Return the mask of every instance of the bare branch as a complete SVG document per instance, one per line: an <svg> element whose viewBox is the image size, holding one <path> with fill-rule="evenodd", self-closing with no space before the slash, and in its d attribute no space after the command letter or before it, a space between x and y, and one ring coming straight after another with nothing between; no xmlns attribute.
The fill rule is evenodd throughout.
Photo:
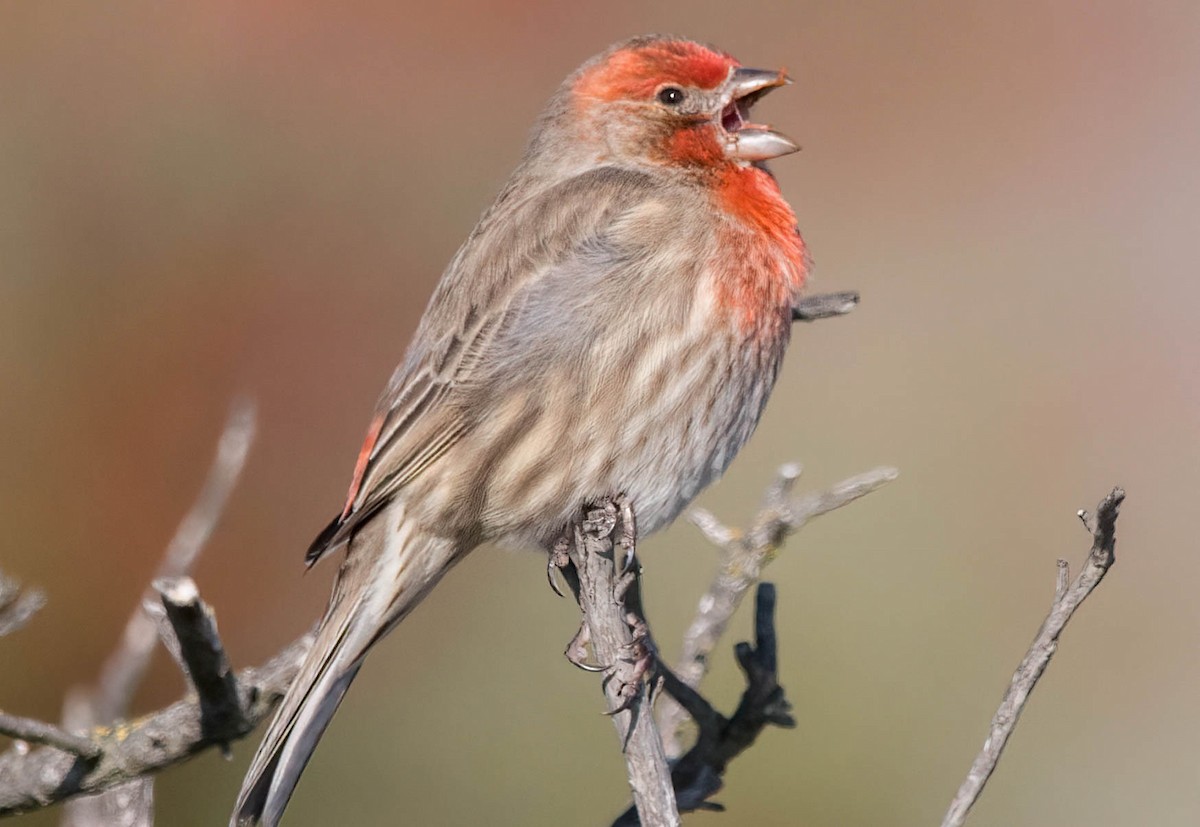
<svg viewBox="0 0 1200 827"><path fill-rule="evenodd" d="M706 509L694 508L688 515L688 519L699 529L706 539L718 547L723 548L737 540L737 535L732 529L725 525L714 515Z"/></svg>
<svg viewBox="0 0 1200 827"><path fill-rule="evenodd" d="M649 703L649 690L644 677L653 656L640 610L640 596L636 584L635 533L630 505L610 502L589 511L575 531L575 540L568 552L573 571L563 571L583 611L580 646L589 641L596 659L605 669L603 687L613 721L622 742L636 811L646 827L674 827L680 824L670 772Z"/></svg>
<svg viewBox="0 0 1200 827"><path fill-rule="evenodd" d="M1059 560L1057 585L1054 602L1029 649L1017 669L991 724L988 736L952 802L942 822L942 827L961 827L970 809L978 799L996 766L1029 697L1056 650L1059 638L1075 611L1099 584L1115 561L1115 526L1125 494L1121 488L1115 488L1098 506L1092 522L1080 515L1093 534L1093 545L1082 571L1069 586L1065 586L1067 565Z"/></svg>
<svg viewBox="0 0 1200 827"><path fill-rule="evenodd" d="M245 724L245 716L241 705L237 683L217 631L215 616L209 606L201 600L195 585L189 577L160 579L153 586L161 595L167 618L170 622L187 675L197 693L201 712L201 729L204 734L241 731ZM228 744L222 744L222 749L227 752Z"/></svg>
<svg viewBox="0 0 1200 827"><path fill-rule="evenodd" d="M198 498L179 525L160 562L156 578L180 577L188 572L215 528L242 471L255 434L255 408L251 400L235 400L218 442L216 454ZM157 640L158 617L143 610L147 604L157 605L153 590L148 588L127 623L120 642L103 666L97 683L92 687L79 687L68 693L64 706L64 724L70 729L84 729L113 721L125 714L150 662ZM149 827L153 818L153 790L150 780L140 779L106 795L72 801L64 810L63 827Z"/></svg>
<svg viewBox="0 0 1200 827"><path fill-rule="evenodd" d="M115 787L100 795L75 799L67 804L61 823L63 827L154 827L154 776L143 776ZM85 803L86 807L72 806Z"/></svg>
<svg viewBox="0 0 1200 827"><path fill-rule="evenodd" d="M0 755L0 777L6 781L0 788L0 817L35 810L82 794L99 793L181 762L210 747L242 738L269 714L288 688L313 641L311 632L295 642L261 667L243 670L237 674L238 704L244 711L244 719L235 728L223 731L205 731L200 701L191 695L164 709L132 721L94 728L88 735L101 751L99 758L88 760L47 746L32 751L12 749Z"/></svg>
<svg viewBox="0 0 1200 827"><path fill-rule="evenodd" d="M708 659L748 590L760 580L763 568L775 557L786 538L800 529L811 519L846 505L895 479L899 473L893 468L881 467L846 480L823 492L809 494L793 500L789 496L800 473L799 465L789 464L781 468L777 478L768 489L763 507L744 536L725 527L707 512L696 512L689 515L709 540L717 544L721 550L719 568L708 590L700 599L696 615L685 634L677 675L688 686L697 688L707 671ZM675 699L664 698L658 709L658 723L668 755L677 756L682 753L682 741L688 715Z"/></svg>
<svg viewBox="0 0 1200 827"><path fill-rule="evenodd" d="M45 595L39 589L23 589L17 581L7 578L0 570L0 637L10 634L25 625L29 620L45 603Z"/></svg>
<svg viewBox="0 0 1200 827"><path fill-rule="evenodd" d="M32 719L10 715L0 711L0 734L25 742L45 745L85 759L95 759L101 752L97 744L90 739L67 732L52 724Z"/></svg>
<svg viewBox="0 0 1200 827"><path fill-rule="evenodd" d="M218 443L217 452L207 478L193 507L183 519L165 552L154 579L177 577L187 574L212 533L239 478L255 434L255 406L250 400L242 399L235 402ZM90 720L81 722L79 726L89 726L113 720L124 714L145 672L157 641L156 623L141 608L141 602L158 599L149 588L126 624L121 644L105 664L95 688L89 692Z"/></svg>
<svg viewBox="0 0 1200 827"><path fill-rule="evenodd" d="M848 314L856 307L860 300L860 294L856 291L847 291L834 293L806 296L800 299L792 308L792 317L794 321L809 322Z"/></svg>

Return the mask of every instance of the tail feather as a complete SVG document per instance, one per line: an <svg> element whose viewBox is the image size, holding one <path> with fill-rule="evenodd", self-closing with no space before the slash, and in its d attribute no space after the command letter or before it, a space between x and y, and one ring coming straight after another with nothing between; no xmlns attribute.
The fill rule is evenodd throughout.
<svg viewBox="0 0 1200 827"><path fill-rule="evenodd" d="M324 670L299 698L285 698L285 704L265 736L249 772L237 804L233 827L258 824L273 825L277 824L315 748L361 665L361 658L347 667L337 667L331 659Z"/></svg>
<svg viewBox="0 0 1200 827"><path fill-rule="evenodd" d="M402 507L394 505L355 536L337 580L332 601L305 662L283 700L260 745L244 781L229 827L276 826L317 744L346 693L370 647L409 613L458 558L457 548L442 538L433 538L404 523Z"/></svg>

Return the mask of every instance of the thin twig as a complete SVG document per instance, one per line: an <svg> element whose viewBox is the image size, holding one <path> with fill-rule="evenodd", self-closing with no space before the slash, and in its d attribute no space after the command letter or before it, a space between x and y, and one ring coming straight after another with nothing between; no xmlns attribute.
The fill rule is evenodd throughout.
<svg viewBox="0 0 1200 827"><path fill-rule="evenodd" d="M240 399L235 402L223 429L209 474L194 505L181 522L166 550L153 579L179 577L188 574L201 550L211 535L242 472L255 432L255 406L249 399ZM144 674L158 639L156 624L141 608L144 601L157 601L157 595L148 588L126 625L120 646L106 662L89 700L94 719L85 725L94 725L113 720L124 714Z"/></svg>
<svg viewBox="0 0 1200 827"><path fill-rule="evenodd" d="M44 745L86 759L94 759L100 755L100 747L89 738L70 733L50 723L12 715L0 711L0 734L22 741Z"/></svg>
<svg viewBox="0 0 1200 827"><path fill-rule="evenodd" d="M18 582L7 577L0 570L0 637L10 634L25 625L30 619L45 603L45 595L39 589L22 588Z"/></svg>
<svg viewBox="0 0 1200 827"><path fill-rule="evenodd" d="M216 526L243 469L255 432L255 406L249 399L235 400L222 431L212 465L195 503L179 525L162 558L154 579L179 577L188 573ZM97 683L90 687L78 687L68 693L64 705L63 722L70 729L85 729L110 722L124 716L149 664L158 639L156 616L143 608L157 597L151 589L147 589L127 622L120 643L104 664ZM139 779L106 795L72 801L64 810L63 827L148 827L153 821L153 792L150 779Z"/></svg>
<svg viewBox="0 0 1200 827"><path fill-rule="evenodd" d="M191 577L155 580L154 588L159 592L187 675L198 695L202 732L206 734L241 731L245 723L237 682L218 634L214 612L201 598ZM228 744L222 744L222 750L228 753Z"/></svg>
<svg viewBox="0 0 1200 827"><path fill-rule="evenodd" d="M696 615L685 634L679 664L675 671L684 684L696 688L708 670L708 659L748 590L760 580L764 567L775 557L786 538L799 530L810 520L848 504L895 479L898 473L894 468L882 467L848 479L825 491L788 499L800 472L799 466L790 464L783 467L768 490L763 507L744 536L728 528L707 512L696 510L689 517L721 551L719 567L710 586L699 602ZM673 698L664 698L658 707L658 724L669 756L680 756L688 714Z"/></svg>
<svg viewBox="0 0 1200 827"><path fill-rule="evenodd" d="M1057 649L1058 639L1077 608L1100 583L1115 561L1115 526L1125 494L1121 488L1115 488L1097 507L1093 523L1084 522L1093 533L1093 545L1082 571L1070 585L1064 588L1067 568L1063 560L1059 562L1054 602L1028 651L1015 672L1002 701L992 720L988 736L952 802L942 822L942 827L961 827L996 766L1030 695Z"/></svg>
<svg viewBox="0 0 1200 827"><path fill-rule="evenodd" d="M568 552L575 573L566 578L579 601L588 640L598 663L606 667L603 686L612 718L623 745L629 782L640 823L649 827L677 827L680 823L670 772L649 703L649 688L643 678L652 655L645 629L636 637L631 624L642 624L639 605L633 605L637 578L632 509L611 501L589 512L575 531L575 540Z"/></svg>

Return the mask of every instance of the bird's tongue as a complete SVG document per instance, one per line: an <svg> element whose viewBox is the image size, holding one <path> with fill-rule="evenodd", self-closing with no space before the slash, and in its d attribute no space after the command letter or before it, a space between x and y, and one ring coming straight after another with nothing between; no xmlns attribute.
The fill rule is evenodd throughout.
<svg viewBox="0 0 1200 827"><path fill-rule="evenodd" d="M750 106L754 101L744 98L739 100L731 101L722 112L721 123L726 132L733 133L745 128L760 129L768 129L767 125L749 122Z"/></svg>
<svg viewBox="0 0 1200 827"><path fill-rule="evenodd" d="M734 132L742 128L744 121L741 109L736 101L733 101L723 110L721 119L723 128L728 132Z"/></svg>

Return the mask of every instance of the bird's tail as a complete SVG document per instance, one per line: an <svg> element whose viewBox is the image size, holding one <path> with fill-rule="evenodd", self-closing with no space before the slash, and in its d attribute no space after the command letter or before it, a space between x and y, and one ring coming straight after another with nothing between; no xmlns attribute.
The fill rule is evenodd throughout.
<svg viewBox="0 0 1200 827"><path fill-rule="evenodd" d="M404 520L403 504L394 502L355 535L337 578L333 596L314 643L259 746L240 791L230 827L262 826L276 826L310 757L357 672L369 648L401 621L460 557L456 543L421 531L412 523Z"/></svg>

